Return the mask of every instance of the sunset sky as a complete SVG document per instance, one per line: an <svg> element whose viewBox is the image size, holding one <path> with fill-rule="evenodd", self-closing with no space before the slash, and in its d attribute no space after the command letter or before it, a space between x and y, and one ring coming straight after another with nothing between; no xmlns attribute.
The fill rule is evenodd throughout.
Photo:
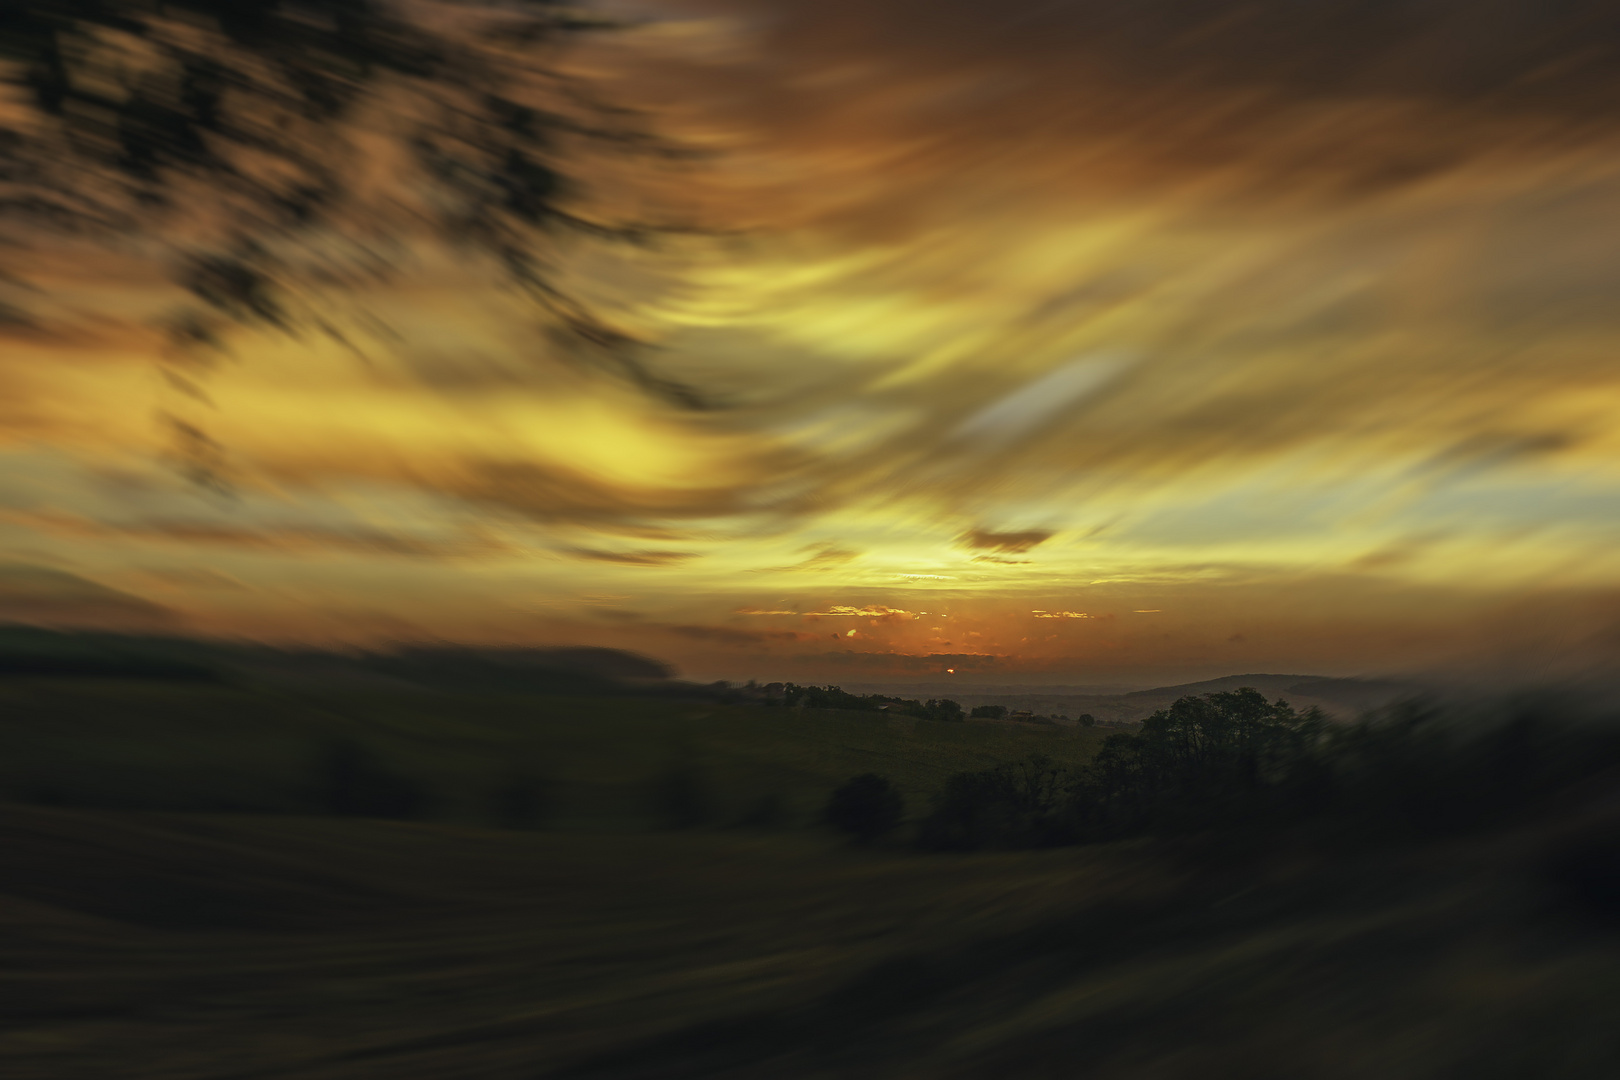
<svg viewBox="0 0 1620 1080"><path fill-rule="evenodd" d="M677 161L601 160L591 199L632 204L694 229L643 249L577 239L555 257L571 288L650 341L645 366L704 398L698 409L655 393L545 333L522 298L433 238L398 234L389 276L332 301L360 340L242 327L216 361L177 361L159 326L181 295L135 244L63 240L30 256L50 291L45 323L0 325L0 613L26 621L336 644L408 640L609 645L668 659L687 677L865 683L905 680L1149 684L1241 672L1380 673L1465 665L1535 674L1606 662L1620 643L1620 63L1607 4L1293 2L639 0L610 8L645 24L569 52L567 63L669 141L705 153Z"/></svg>

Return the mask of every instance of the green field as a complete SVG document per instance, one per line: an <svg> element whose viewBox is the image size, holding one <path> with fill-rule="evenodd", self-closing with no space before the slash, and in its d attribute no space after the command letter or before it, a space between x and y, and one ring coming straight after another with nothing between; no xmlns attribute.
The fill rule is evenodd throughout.
<svg viewBox="0 0 1620 1080"><path fill-rule="evenodd" d="M815 825L818 806L849 775L874 770L896 780L915 819L946 774L1039 752L1081 761L1101 736L1075 728L937 722L657 699L494 696L355 686L20 680L0 683L0 1077L30 1078L410 1078L898 1077L1612 1077L1620 1064L1620 936L1609 912L1584 908L1548 869L1550 856L1584 821L1560 819L1419 841L1346 843L1301 829L978 855L921 854L902 841L857 848ZM431 796L416 821L387 821L318 814L321 755L334 738L348 740ZM547 829L494 828L490 792L513 769L545 775L556 804ZM668 776L701 777L703 820L672 830L654 796ZM761 797L776 793L788 810L775 821L741 824Z"/></svg>
<svg viewBox="0 0 1620 1080"><path fill-rule="evenodd" d="M515 772L542 778L555 807L547 823L558 830L638 830L659 824L654 795L661 780L674 772L691 777L705 805L702 824L721 826L743 820L766 796L780 796L783 827L810 825L834 786L861 772L881 772L906 794L910 814L922 813L928 795L952 772L979 768L1039 751L1061 761L1083 761L1103 736L1080 728L979 722L938 722L873 713L782 709L651 698L456 694L414 688L353 690L153 682L16 680L0 686L0 798L67 805L147 809L313 813L322 757L334 739L352 740L393 773L411 780L425 792L427 819L466 824L491 823L493 793Z"/></svg>

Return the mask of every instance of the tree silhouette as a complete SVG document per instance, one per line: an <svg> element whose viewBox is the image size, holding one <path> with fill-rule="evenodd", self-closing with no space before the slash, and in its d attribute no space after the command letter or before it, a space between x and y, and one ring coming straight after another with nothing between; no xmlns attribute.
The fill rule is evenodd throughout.
<svg viewBox="0 0 1620 1080"><path fill-rule="evenodd" d="M838 788L831 797L825 811L826 820L834 827L853 836L858 842L868 843L889 833L898 825L903 807L902 797L884 777L870 772L853 778Z"/></svg>
<svg viewBox="0 0 1620 1080"><path fill-rule="evenodd" d="M555 810L554 786L542 776L530 770L516 770L509 773L492 792L491 805L497 825L510 829L538 829L544 826Z"/></svg>
<svg viewBox="0 0 1620 1080"><path fill-rule="evenodd" d="M0 213L11 244L0 256L1 312L28 319L28 245L110 241L158 261L197 303L170 316L167 328L179 346L217 346L233 325L250 324L345 337L326 300L337 290L386 277L401 254L399 237L418 232L506 276L539 305L560 333L651 391L687 405L700 404L691 390L653 376L637 357L633 335L613 326L558 285L557 261L569 235L642 243L655 227L588 213L570 165L605 148L669 156L678 152L634 129L629 114L602 102L560 68L561 49L582 34L612 26L545 0L427 0L409 5L365 0L9 0L0 14Z"/></svg>
<svg viewBox="0 0 1620 1080"><path fill-rule="evenodd" d="M924 848L961 850L1040 846L1072 840L1065 814L1065 805L1073 780L1068 770L1039 752L1020 762L1003 764L987 770L953 774L933 797L930 815L922 822L918 839Z"/></svg>
<svg viewBox="0 0 1620 1080"><path fill-rule="evenodd" d="M317 794L323 809L332 815L405 819L420 817L430 803L427 791L417 782L390 769L364 746L347 739L337 739L325 746L319 765Z"/></svg>
<svg viewBox="0 0 1620 1080"><path fill-rule="evenodd" d="M650 792L655 815L661 825L673 829L692 829L707 823L712 815L711 794L707 777L693 762L677 762L652 779Z"/></svg>

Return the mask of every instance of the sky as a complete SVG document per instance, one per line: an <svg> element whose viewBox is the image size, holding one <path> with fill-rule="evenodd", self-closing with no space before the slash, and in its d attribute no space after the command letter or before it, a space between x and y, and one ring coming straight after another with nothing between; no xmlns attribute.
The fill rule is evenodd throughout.
<svg viewBox="0 0 1620 1080"><path fill-rule="evenodd" d="M31 274L49 287L49 319L0 328L0 613L23 621L333 645L414 641L611 645L663 658L694 679L1148 685L1250 671L1357 675L1444 669L1541 677L1608 665L1620 640L1620 251L1619 19L1599 3L1289 2L637 0L610 8L636 25L574 49L561 62L689 156L659 161L600 155L583 163L585 199L681 225L650 248L562 238L547 256L568 288L646 340L637 363L700 402L664 395L541 327L525 298L433 235L391 234L390 273L326 297L348 337L239 327L218 356L178 359L161 326L182 296L139 244L61 238L31 251Z"/></svg>

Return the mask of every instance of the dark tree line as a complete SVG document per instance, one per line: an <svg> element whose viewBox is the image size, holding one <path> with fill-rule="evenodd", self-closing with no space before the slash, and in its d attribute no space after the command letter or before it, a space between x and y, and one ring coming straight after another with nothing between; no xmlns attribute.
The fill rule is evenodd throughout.
<svg viewBox="0 0 1620 1080"><path fill-rule="evenodd" d="M1074 769L1041 757L949 777L917 832L921 845L937 849L1019 848L1217 829L1272 829L1314 819L1337 824L1360 833L1420 834L1485 826L1536 813L1620 770L1620 731L1612 724L1571 721L1543 702L1520 703L1504 719L1451 713L1410 703L1350 725L1330 725L1315 711L1303 713L1248 689L1182 698L1146 721L1139 732L1110 734L1093 760Z"/></svg>
<svg viewBox="0 0 1620 1080"><path fill-rule="evenodd" d="M762 704L772 706L880 712L941 721L961 721L965 714L961 704L949 699L909 699L879 694L858 695L849 693L836 686L802 686L790 683L773 683L757 688Z"/></svg>

